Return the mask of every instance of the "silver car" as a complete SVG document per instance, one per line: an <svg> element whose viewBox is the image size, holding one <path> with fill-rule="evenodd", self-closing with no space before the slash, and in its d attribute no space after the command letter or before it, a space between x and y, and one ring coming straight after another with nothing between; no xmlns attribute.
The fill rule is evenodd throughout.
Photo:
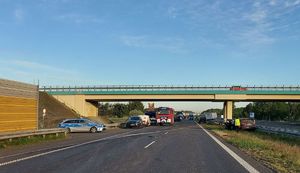
<svg viewBox="0 0 300 173"><path fill-rule="evenodd" d="M87 119L81 118L77 118L79 119L67 119L59 123L58 127L61 128L65 128L69 131L67 132L90 132L94 133L97 132L101 132L104 130L105 126L102 124L91 121Z"/></svg>

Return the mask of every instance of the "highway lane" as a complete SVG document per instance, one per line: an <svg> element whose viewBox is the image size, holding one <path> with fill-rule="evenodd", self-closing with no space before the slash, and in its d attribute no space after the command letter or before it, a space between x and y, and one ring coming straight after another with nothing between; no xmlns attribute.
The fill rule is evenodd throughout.
<svg viewBox="0 0 300 173"><path fill-rule="evenodd" d="M193 121L185 121L176 124L174 127L152 127L136 130L131 130L102 138L96 141L50 153L39 153L43 155L23 160L23 161L14 160L15 162L4 166L0 166L0 172L28 172L32 173L37 172L41 172L45 173L52 172L75 172L73 173L87 172L178 172L248 172L241 165L214 141L200 128ZM253 167L258 168L260 172L271 172L268 169L256 162L252 161Z"/></svg>

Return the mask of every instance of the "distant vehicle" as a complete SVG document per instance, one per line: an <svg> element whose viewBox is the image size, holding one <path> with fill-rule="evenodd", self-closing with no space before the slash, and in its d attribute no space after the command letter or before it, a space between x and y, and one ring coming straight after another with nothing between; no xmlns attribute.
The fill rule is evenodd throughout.
<svg viewBox="0 0 300 173"><path fill-rule="evenodd" d="M84 118L79 118L77 119L68 119L64 120L60 123L59 123L58 127L61 128L65 128L69 131L67 132L89 132L93 133L98 132L102 132L105 128L106 127L102 124L94 122Z"/></svg>
<svg viewBox="0 0 300 173"><path fill-rule="evenodd" d="M139 128L143 126L141 117L137 116L131 116L131 118L130 116L126 122L126 127L130 128L135 127Z"/></svg>
<svg viewBox="0 0 300 173"><path fill-rule="evenodd" d="M243 130L255 130L256 128L256 123L254 119L246 118L240 118L240 126L241 124L240 128ZM235 125L234 124L235 120L234 119L232 120L227 120L225 123L225 127L230 130L233 129L235 129Z"/></svg>
<svg viewBox="0 0 300 173"><path fill-rule="evenodd" d="M184 119L184 115L183 112L177 112L174 118L175 121L180 121Z"/></svg>
<svg viewBox="0 0 300 173"><path fill-rule="evenodd" d="M151 123L150 119L148 115L138 115L142 120L142 124L145 126L150 126L151 124Z"/></svg>
<svg viewBox="0 0 300 173"><path fill-rule="evenodd" d="M189 120L194 120L194 114L190 113L188 117Z"/></svg>
<svg viewBox="0 0 300 173"><path fill-rule="evenodd" d="M249 90L247 88L239 86L232 86L230 89L230 90L235 91L244 91Z"/></svg>
<svg viewBox="0 0 300 173"><path fill-rule="evenodd" d="M241 129L246 130L255 130L256 128L256 123L254 119L246 118L240 118L241 128Z"/></svg>
<svg viewBox="0 0 300 173"><path fill-rule="evenodd" d="M206 117L203 115L201 115L199 121L199 123L206 123Z"/></svg>
<svg viewBox="0 0 300 173"><path fill-rule="evenodd" d="M204 113L204 115L206 119L206 121L211 121L216 119L217 117L217 113L215 112L208 112Z"/></svg>
<svg viewBox="0 0 300 173"><path fill-rule="evenodd" d="M158 111L156 115L156 119L158 124L162 125L166 124L173 125L174 123L174 109L167 107L162 107L158 108Z"/></svg>

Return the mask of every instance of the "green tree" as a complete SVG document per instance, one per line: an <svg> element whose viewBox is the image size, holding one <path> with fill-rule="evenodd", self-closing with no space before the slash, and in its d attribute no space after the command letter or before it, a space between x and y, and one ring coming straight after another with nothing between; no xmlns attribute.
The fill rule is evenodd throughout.
<svg viewBox="0 0 300 173"><path fill-rule="evenodd" d="M112 114L115 116L122 117L124 116L127 116L129 112L128 107L128 105L124 104L118 103L114 105L113 106Z"/></svg>
<svg viewBox="0 0 300 173"><path fill-rule="evenodd" d="M133 109L135 110L131 110L129 113L129 116L138 115L143 115L144 113L144 112L139 110Z"/></svg>
<svg viewBox="0 0 300 173"><path fill-rule="evenodd" d="M99 111L98 111L100 116L102 116L111 115L112 113L112 105L108 103L104 103L106 104L99 104Z"/></svg>
<svg viewBox="0 0 300 173"><path fill-rule="evenodd" d="M218 116L219 115L222 115L223 113L223 109L213 108L214 109L209 109L202 112L201 114L205 113L209 113L216 112Z"/></svg>
<svg viewBox="0 0 300 173"><path fill-rule="evenodd" d="M128 107L129 111L134 110L139 110L143 112L144 110L144 104L143 106L142 102L138 101L132 101L128 103Z"/></svg>

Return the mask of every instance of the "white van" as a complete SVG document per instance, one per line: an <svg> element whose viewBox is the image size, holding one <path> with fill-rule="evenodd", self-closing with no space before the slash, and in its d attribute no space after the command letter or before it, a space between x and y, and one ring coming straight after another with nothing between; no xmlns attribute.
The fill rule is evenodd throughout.
<svg viewBox="0 0 300 173"><path fill-rule="evenodd" d="M148 126L150 126L151 122L149 116L147 115L138 115L142 120L143 125Z"/></svg>

